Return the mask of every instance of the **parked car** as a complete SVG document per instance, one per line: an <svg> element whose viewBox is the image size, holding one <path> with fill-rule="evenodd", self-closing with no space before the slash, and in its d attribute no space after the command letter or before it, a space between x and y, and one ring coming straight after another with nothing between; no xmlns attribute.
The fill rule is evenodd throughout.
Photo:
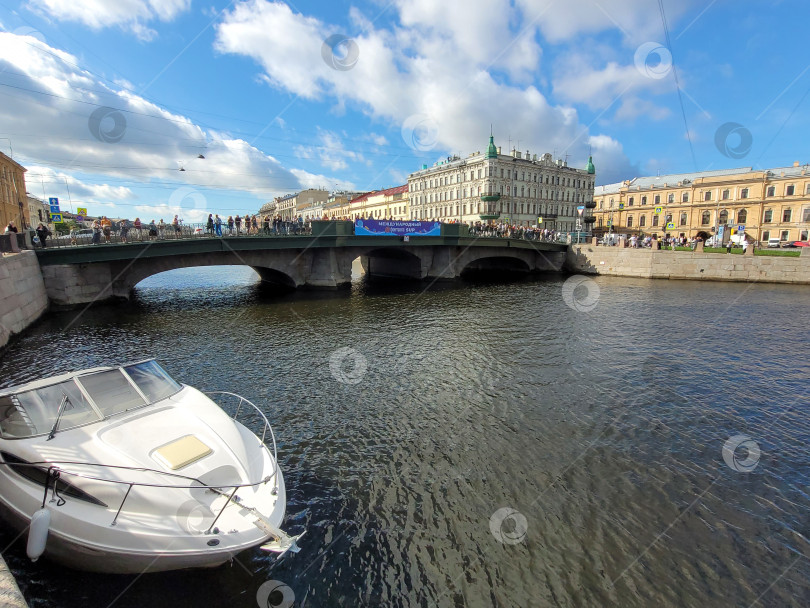
<svg viewBox="0 0 810 608"><path fill-rule="evenodd" d="M781 243L780 238L776 237L773 237L768 239L767 246L769 248L779 248Z"/></svg>
<svg viewBox="0 0 810 608"><path fill-rule="evenodd" d="M810 242L806 241L794 241L793 244L796 247L810 247Z"/></svg>
<svg viewBox="0 0 810 608"><path fill-rule="evenodd" d="M782 249L783 248L796 248L797 246L794 242L790 241L786 241L781 244Z"/></svg>

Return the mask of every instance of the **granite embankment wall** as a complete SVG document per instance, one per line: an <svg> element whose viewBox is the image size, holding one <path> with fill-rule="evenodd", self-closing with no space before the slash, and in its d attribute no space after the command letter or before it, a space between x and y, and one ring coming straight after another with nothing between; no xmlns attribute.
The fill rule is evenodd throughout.
<svg viewBox="0 0 810 608"><path fill-rule="evenodd" d="M23 251L0 257L0 348L6 346L12 336L24 330L48 310L49 303L39 263L34 251Z"/></svg>
<svg viewBox="0 0 810 608"><path fill-rule="evenodd" d="M640 249L586 245L573 245L568 251L567 268L574 272L617 276L668 279L810 284L810 251L798 257L766 256L747 256L736 254Z"/></svg>

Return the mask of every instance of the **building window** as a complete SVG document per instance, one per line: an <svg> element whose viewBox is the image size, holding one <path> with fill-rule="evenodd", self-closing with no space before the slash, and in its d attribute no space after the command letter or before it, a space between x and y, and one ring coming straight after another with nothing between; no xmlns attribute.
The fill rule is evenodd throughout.
<svg viewBox="0 0 810 608"><path fill-rule="evenodd" d="M685 226L687 223L687 213L683 212L680 216L680 226Z"/></svg>
<svg viewBox="0 0 810 608"><path fill-rule="evenodd" d="M701 223L704 227L705 226L709 225L711 220L711 215L709 211L704 211L702 214L701 219Z"/></svg>
<svg viewBox="0 0 810 608"><path fill-rule="evenodd" d="M728 200L730 195L730 190L728 189L726 189L722 191L721 198L723 200Z"/></svg>
<svg viewBox="0 0 810 608"><path fill-rule="evenodd" d="M784 230L781 232L780 239L782 241L788 241L789 239L789 232L788 230Z"/></svg>
<svg viewBox="0 0 810 608"><path fill-rule="evenodd" d="M646 217L645 215L641 215L639 219L639 226L642 227L646 226Z"/></svg>
<svg viewBox="0 0 810 608"><path fill-rule="evenodd" d="M628 202L628 206L633 206L634 204L634 197L630 196Z"/></svg>
<svg viewBox="0 0 810 608"><path fill-rule="evenodd" d="M794 195L795 190L795 186L793 185L788 185L786 188L786 193L785 191L786 196L790 196Z"/></svg>
<svg viewBox="0 0 810 608"><path fill-rule="evenodd" d="M660 195L655 195L654 198L654 204L658 205L659 203L660 205Z"/></svg>
<svg viewBox="0 0 810 608"><path fill-rule="evenodd" d="M652 218L652 226L658 226L659 224L659 216L657 215L653 215Z"/></svg>
<svg viewBox="0 0 810 608"><path fill-rule="evenodd" d="M749 188L743 188L741 191L741 199L747 199L749 195Z"/></svg>
<svg viewBox="0 0 810 608"><path fill-rule="evenodd" d="M689 198L689 196L688 192L684 192L683 194L682 192L682 202L688 202Z"/></svg>
<svg viewBox="0 0 810 608"><path fill-rule="evenodd" d="M762 234L762 240L764 241L768 241L770 236L770 232L768 231L764 231Z"/></svg>
<svg viewBox="0 0 810 608"><path fill-rule="evenodd" d="M631 215L627 217L627 227L632 227L633 225L633 216Z"/></svg>
<svg viewBox="0 0 810 608"><path fill-rule="evenodd" d="M668 203L674 203L674 194L669 194L668 197Z"/></svg>
<svg viewBox="0 0 810 608"><path fill-rule="evenodd" d="M800 232L800 240L805 241L809 240L808 239L808 231L806 230L804 230Z"/></svg>
<svg viewBox="0 0 810 608"><path fill-rule="evenodd" d="M604 205L603 201L600 201L599 204L599 208L601 211L604 207Z"/></svg>
<svg viewBox="0 0 810 608"><path fill-rule="evenodd" d="M789 222L791 221L792 211L791 207L783 210L782 222L784 223Z"/></svg>
<svg viewBox="0 0 810 608"><path fill-rule="evenodd" d="M737 221L739 224L744 225L747 219L747 210L743 209L738 212Z"/></svg>
<svg viewBox="0 0 810 608"><path fill-rule="evenodd" d="M665 219L666 223L670 223L673 221L673 217L672 214L667 214Z"/></svg>
<svg viewBox="0 0 810 608"><path fill-rule="evenodd" d="M769 186L766 191L766 196L769 197L773 197L775 194L775 187L773 186ZM766 238L765 236L763 240L767 240L767 236Z"/></svg>
<svg viewBox="0 0 810 608"><path fill-rule="evenodd" d="M728 210L724 210L720 212L719 219L719 224L724 225L728 224Z"/></svg>
<svg viewBox="0 0 810 608"><path fill-rule="evenodd" d="M641 205L646 205L647 203L647 196L642 196L641 199Z"/></svg>
<svg viewBox="0 0 810 608"><path fill-rule="evenodd" d="M802 223L803 222L810 222L810 207L807 207L803 209Z"/></svg>
<svg viewBox="0 0 810 608"><path fill-rule="evenodd" d="M765 210L763 222L768 223L772 222L773 212L771 209Z"/></svg>
<svg viewBox="0 0 810 608"><path fill-rule="evenodd" d="M706 191L704 194L704 201L708 201L712 200L711 191Z"/></svg>

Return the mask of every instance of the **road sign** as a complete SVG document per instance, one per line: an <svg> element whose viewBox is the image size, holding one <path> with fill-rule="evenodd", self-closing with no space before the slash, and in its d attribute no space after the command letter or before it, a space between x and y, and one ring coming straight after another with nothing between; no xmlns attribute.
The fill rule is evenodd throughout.
<svg viewBox="0 0 810 608"><path fill-rule="evenodd" d="M542 224L543 223L543 219L542 217L538 217L537 222L538 224Z"/></svg>
<svg viewBox="0 0 810 608"><path fill-rule="evenodd" d="M87 209L85 208L78 207L77 210L77 214L81 216L86 216L87 214Z"/></svg>
<svg viewBox="0 0 810 608"><path fill-rule="evenodd" d="M50 209L49 209L51 213L59 213L60 211L59 205L50 205Z"/></svg>
<svg viewBox="0 0 810 608"><path fill-rule="evenodd" d="M619 203L618 209L619 207L620 211L622 209L624 209L624 203Z"/></svg>
<svg viewBox="0 0 810 608"><path fill-rule="evenodd" d="M654 212L656 214L661 214L663 209L661 208L663 207L655 207Z"/></svg>
<svg viewBox="0 0 810 608"><path fill-rule="evenodd" d="M585 207L583 206L578 206L577 209L579 215L582 215L584 211Z"/></svg>
<svg viewBox="0 0 810 608"><path fill-rule="evenodd" d="M51 221L54 223L63 223L62 214L60 213L51 213Z"/></svg>
<svg viewBox="0 0 810 608"><path fill-rule="evenodd" d="M84 216L80 215L76 215L75 217L75 221L79 224L83 223L84 221Z"/></svg>
<svg viewBox="0 0 810 608"><path fill-rule="evenodd" d="M745 226L743 225L738 225L737 228L737 232L740 233L745 231Z"/></svg>
<svg viewBox="0 0 810 608"><path fill-rule="evenodd" d="M49 199L49 205L57 205L58 207L59 202L57 197L52 197L50 198Z"/></svg>
<svg viewBox="0 0 810 608"><path fill-rule="evenodd" d="M612 220L607 220L607 225L608 227L612 226Z"/></svg>
<svg viewBox="0 0 810 608"><path fill-rule="evenodd" d="M675 225L673 222L669 222L668 224L667 222L666 229L669 230L673 230L675 229Z"/></svg>

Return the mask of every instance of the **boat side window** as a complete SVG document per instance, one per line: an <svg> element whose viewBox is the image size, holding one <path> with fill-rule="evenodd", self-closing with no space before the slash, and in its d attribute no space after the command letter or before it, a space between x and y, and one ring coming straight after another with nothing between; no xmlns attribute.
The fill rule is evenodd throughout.
<svg viewBox="0 0 810 608"><path fill-rule="evenodd" d="M126 372L139 388L152 403L166 398L180 391L183 388L167 374L156 361L152 360L128 366L124 368Z"/></svg>
<svg viewBox="0 0 810 608"><path fill-rule="evenodd" d="M98 416L72 379L64 382L17 394L16 398L18 402L17 413L7 417L9 429L5 423L1 423L4 436L8 430L10 436L22 437L50 432L56 420L63 396L67 395L69 402L65 404L56 430L61 430L100 420ZM28 430L23 430L23 422Z"/></svg>
<svg viewBox="0 0 810 608"><path fill-rule="evenodd" d="M82 376L76 379L85 389L104 416L109 416L147 405L144 400L120 369L115 369Z"/></svg>
<svg viewBox="0 0 810 608"><path fill-rule="evenodd" d="M10 395L0 397L0 432L4 438L25 437L35 434L35 429L25 414L24 410L15 403Z"/></svg>

